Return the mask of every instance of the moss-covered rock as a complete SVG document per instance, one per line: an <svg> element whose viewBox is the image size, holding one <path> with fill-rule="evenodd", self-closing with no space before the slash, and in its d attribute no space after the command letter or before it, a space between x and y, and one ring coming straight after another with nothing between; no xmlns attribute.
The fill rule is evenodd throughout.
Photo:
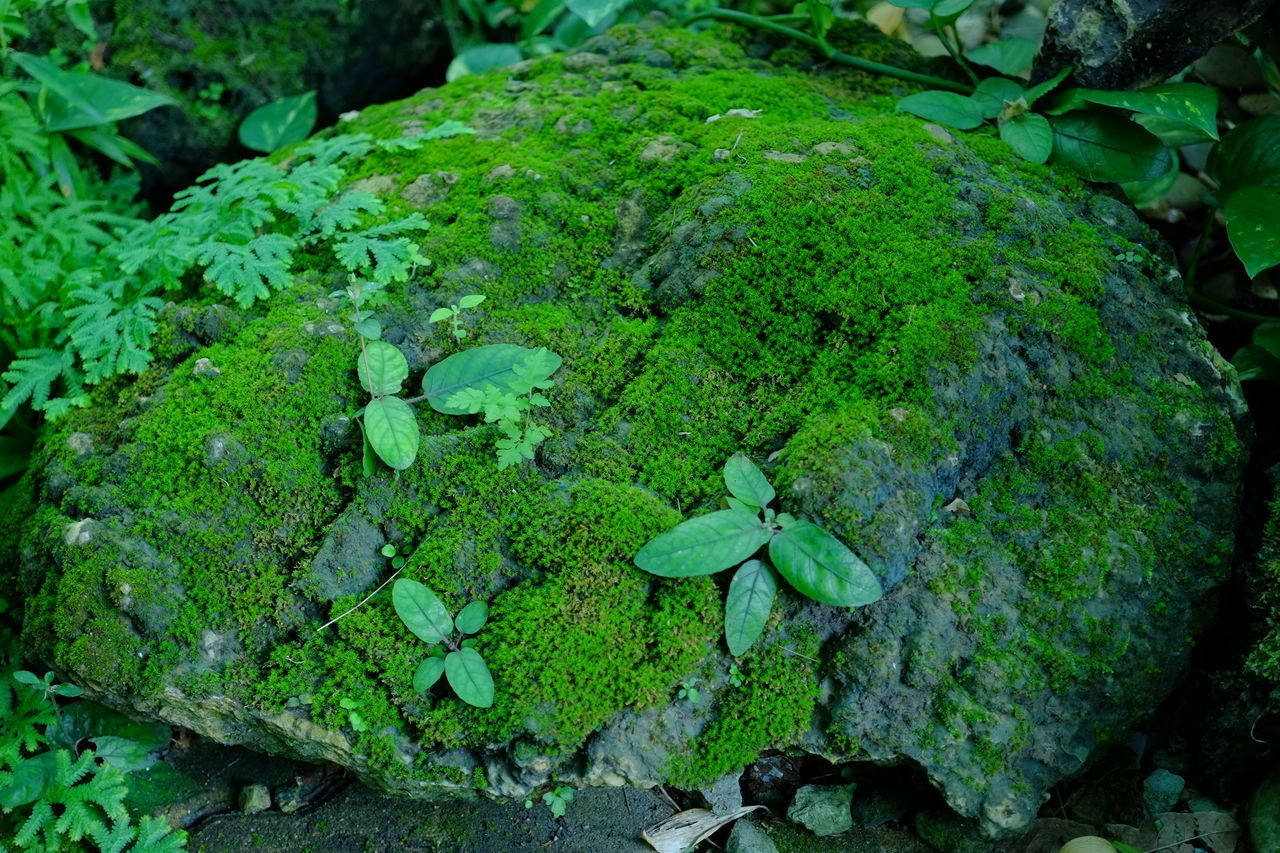
<svg viewBox="0 0 1280 853"><path fill-rule="evenodd" d="M891 96L859 94L859 75L812 76L746 59L734 45L683 32L643 27L596 38L576 54L534 61L364 112L353 129L393 138L454 118L478 131L411 150L373 152L347 171L386 196L395 215L419 209L433 222L421 248L434 262L376 312L416 376L458 345L428 315L471 291L487 295L466 342L545 345L564 357L545 420L555 431L532 464L498 470L492 426L423 411L418 460L402 474L361 477L354 336L332 291L345 281L325 250L305 259L293 288L240 318L215 305L218 321L134 384L116 384L50 430L5 537L22 579L27 647L102 698L232 742L345 764L374 785L419 797L476 791L513 797L551 785L704 784L745 765L766 748L802 748L834 758L918 762L958 810L996 834L1025 827L1047 789L1161 700L1184 665L1195 602L1224 577L1240 462L1237 387L1181 301L1177 276L1127 207L1045 168L1018 162L988 133L957 138L894 111ZM721 637L724 577L665 580L638 572L630 558L648 538L721 498L720 467L737 450L759 462L778 486L782 508L827 527L868 561L888 590L881 602L850 612L783 595L763 638L731 671ZM398 621L385 590L363 600L391 576L384 543L411 554L401 574L437 589L451 609L484 598L494 614L477 639L498 685L493 708L471 708L441 689L419 696L410 681L426 650ZM697 678L699 701L676 694Z"/></svg>

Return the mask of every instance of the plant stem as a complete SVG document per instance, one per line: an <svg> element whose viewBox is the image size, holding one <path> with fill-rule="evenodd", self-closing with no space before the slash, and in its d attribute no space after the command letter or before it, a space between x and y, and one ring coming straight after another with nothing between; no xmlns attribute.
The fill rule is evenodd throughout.
<svg viewBox="0 0 1280 853"><path fill-rule="evenodd" d="M1223 314L1238 319L1254 322L1271 322L1280 321L1280 316L1269 316L1253 313L1230 307L1212 298L1194 291L1189 294L1189 300L1193 303L1213 312Z"/></svg>
<svg viewBox="0 0 1280 853"><path fill-rule="evenodd" d="M321 631L353 612L369 600L380 591L398 575L402 571L403 567L398 569L372 592L358 603L343 613L316 629L316 632Z"/></svg>
<svg viewBox="0 0 1280 853"><path fill-rule="evenodd" d="M920 73L854 56L836 50L823 40L796 29L756 15L729 9L713 9L696 13L681 20L681 26L687 26L700 20L711 19L723 20L749 25L790 37L819 50L832 61L862 70L969 95L973 91L973 87L957 81Z"/></svg>
<svg viewBox="0 0 1280 853"><path fill-rule="evenodd" d="M970 79L975 88L979 82L979 78L962 56L958 50L958 35L953 27L942 27L937 25L936 20L931 10L930 15L930 21L938 35L939 39L953 60L957 63ZM948 35L948 29L957 42L954 46Z"/></svg>

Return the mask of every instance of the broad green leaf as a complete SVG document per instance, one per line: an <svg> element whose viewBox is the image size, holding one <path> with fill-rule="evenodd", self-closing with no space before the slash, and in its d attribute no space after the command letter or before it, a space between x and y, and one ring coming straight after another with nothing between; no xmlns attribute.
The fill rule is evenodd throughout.
<svg viewBox="0 0 1280 853"><path fill-rule="evenodd" d="M422 390L432 408L444 414L462 415L470 413L464 408L449 403L455 393L489 384L502 388L508 388L516 377L515 367L523 364L535 350L511 344L492 344L469 349L451 356L431 366L423 377ZM561 357L548 351L550 357L545 364L551 368L543 378L549 377L562 363Z"/></svg>
<svg viewBox="0 0 1280 853"><path fill-rule="evenodd" d="M1215 194L1221 201L1237 190L1248 186L1258 186L1280 192L1280 115L1253 119L1240 124L1225 135L1220 144L1211 151L1206 168L1209 174L1221 187Z"/></svg>
<svg viewBox="0 0 1280 853"><path fill-rule="evenodd" d="M428 324L432 324L446 320L453 316L453 312L451 308L447 307L441 307L434 310L428 318Z"/></svg>
<svg viewBox="0 0 1280 853"><path fill-rule="evenodd" d="M540 0L524 18L521 25L521 38L527 40L543 32L563 11L566 7L565 0Z"/></svg>
<svg viewBox="0 0 1280 853"><path fill-rule="evenodd" d="M87 39L96 41L98 37L88 6L89 0L70 0L64 8L68 19L76 29L80 31Z"/></svg>
<svg viewBox="0 0 1280 853"><path fill-rule="evenodd" d="M469 309L477 307L484 302L486 297L480 294L468 294L461 297L458 304L461 309Z"/></svg>
<svg viewBox="0 0 1280 853"><path fill-rule="evenodd" d="M452 82L462 77L481 73L490 69L514 64L521 61L522 55L519 47L508 43L481 44L464 50L453 59L446 70L446 81Z"/></svg>
<svg viewBox="0 0 1280 853"><path fill-rule="evenodd" d="M1092 104L1130 111L1138 114L1133 119L1142 125L1146 117L1161 120L1146 128L1159 137L1156 131L1169 132L1180 127L1179 141L1171 142L1164 140L1169 144L1183 144L1218 139L1216 117L1219 96L1215 88L1197 83L1174 83L1149 87L1135 91L1111 91L1082 88L1070 89L1063 93L1048 112L1057 115Z"/></svg>
<svg viewBox="0 0 1280 853"><path fill-rule="evenodd" d="M493 703L495 692L493 679L481 655L473 648L462 648L448 654L445 659L445 670L447 679L456 694L465 702L474 706L484 708L490 707Z"/></svg>
<svg viewBox="0 0 1280 853"><path fill-rule="evenodd" d="M1051 124L1054 134L1054 163L1073 169L1090 181L1117 183L1150 180L1166 173L1173 159L1172 153L1149 132L1125 118L1110 113L1084 111L1070 113L1052 119Z"/></svg>
<svg viewBox="0 0 1280 853"><path fill-rule="evenodd" d="M1280 358L1280 321L1263 322L1255 327L1252 338L1254 344L1261 347L1275 357Z"/></svg>
<svg viewBox="0 0 1280 853"><path fill-rule="evenodd" d="M90 739L94 746L95 755L104 762L120 769L125 772L129 772L147 767L157 761L145 746L131 739L108 735L102 735Z"/></svg>
<svg viewBox="0 0 1280 853"><path fill-rule="evenodd" d="M1028 89L1025 94L1025 100L1029 106L1033 105L1042 97L1050 92L1060 84L1072 71L1072 67L1068 66L1059 71L1052 77Z"/></svg>
<svg viewBox="0 0 1280 853"><path fill-rule="evenodd" d="M417 668L413 677L413 689L420 693L424 693L432 687L445 672L445 658L441 656L432 656L423 660Z"/></svg>
<svg viewBox="0 0 1280 853"><path fill-rule="evenodd" d="M193 779L166 762L157 760L146 767L135 770L129 774L128 789L124 802L131 809L147 814L158 808L190 799L203 790Z"/></svg>
<svg viewBox="0 0 1280 853"><path fill-rule="evenodd" d="M1053 132L1047 119L1039 114L1026 112L1000 123L999 132L1002 139L1022 158L1032 162L1043 163L1047 161L1053 150Z"/></svg>
<svg viewBox="0 0 1280 853"><path fill-rule="evenodd" d="M762 562L752 559L743 564L735 574L730 584L726 602L725 619L725 635L729 650L735 657L744 654L762 633L773 606L777 589L777 580L772 569Z"/></svg>
<svg viewBox="0 0 1280 853"><path fill-rule="evenodd" d="M1280 196L1273 190L1256 186L1239 188L1227 197L1225 207L1226 228L1232 245L1250 277L1256 276L1261 272L1280 263Z"/></svg>
<svg viewBox="0 0 1280 853"><path fill-rule="evenodd" d="M172 732L168 725L153 721L141 721L133 720L114 710L92 701L78 701L64 706L59 713L57 723L46 730L46 737L53 746L74 750L82 739L101 736L113 736L134 741L149 751L160 750L169 744Z"/></svg>
<svg viewBox="0 0 1280 853"><path fill-rule="evenodd" d="M305 140L310 134L317 120L316 91L312 90L299 95L277 99L254 110L241 122L238 133L239 140L246 147L259 152L270 153L286 146Z"/></svg>
<svg viewBox="0 0 1280 853"><path fill-rule="evenodd" d="M936 16L947 17L959 14L972 5L975 0L889 0L890 5L902 8L921 8L931 10Z"/></svg>
<svg viewBox="0 0 1280 853"><path fill-rule="evenodd" d="M870 604L884 595L879 581L866 564L842 543L825 531L809 522L796 520L781 531L770 541L769 554L775 567L794 588L811 599L834 606L852 607Z"/></svg>
<svg viewBox="0 0 1280 853"><path fill-rule="evenodd" d="M1176 181L1179 171L1179 160L1175 157L1170 164L1169 170L1162 175L1149 181L1127 182L1120 184L1121 188L1136 207L1146 207L1154 204L1166 195Z"/></svg>
<svg viewBox="0 0 1280 853"><path fill-rule="evenodd" d="M725 463L723 475L726 486L732 495L752 507L763 508L775 498L776 492L759 469L743 453L735 453Z"/></svg>
<svg viewBox="0 0 1280 853"><path fill-rule="evenodd" d="M357 418L357 423L360 428L362 439L362 474L366 477L372 476L376 470L376 462L377 456L369 440L367 431L364 427L361 419Z"/></svg>
<svg viewBox="0 0 1280 853"><path fill-rule="evenodd" d="M458 614L455 620L457 630L465 634L476 634L488 620L489 610L487 603L480 601L473 601L464 607Z"/></svg>
<svg viewBox="0 0 1280 853"><path fill-rule="evenodd" d="M48 751L37 754L18 763L6 786L0 787L0 807L7 811L26 805L42 798L55 780L57 774L56 751Z"/></svg>
<svg viewBox="0 0 1280 853"><path fill-rule="evenodd" d="M1038 47L1035 41L1025 38L1009 38L981 46L967 52L966 57L972 62L992 68L1005 75L1017 75L1029 68L1036 54Z"/></svg>
<svg viewBox="0 0 1280 853"><path fill-rule="evenodd" d="M568 0L567 4L568 8L583 19L592 29L604 22L610 15L618 13L630 5L631 0Z"/></svg>
<svg viewBox="0 0 1280 853"><path fill-rule="evenodd" d="M980 81L970 98L977 104L984 118L989 119L997 118L1004 110L1006 102L1015 102L1024 97L1024 90L1017 82L999 77L992 77Z"/></svg>
<svg viewBox="0 0 1280 853"><path fill-rule="evenodd" d="M417 422L411 407L399 397L388 396L372 400L365 408L364 423L369 442L375 452L390 468L403 471L413 463L419 446L420 436Z"/></svg>
<svg viewBox="0 0 1280 853"><path fill-rule="evenodd" d="M955 93L935 90L915 94L899 99L896 108L933 122L960 129L972 129L980 126L983 122L982 108L978 104L966 97Z"/></svg>
<svg viewBox="0 0 1280 853"><path fill-rule="evenodd" d="M372 395L379 397L398 393L409 372L406 358L397 347L378 340L373 340L366 343L357 359L357 371L361 386ZM367 320L363 322L377 322Z"/></svg>
<svg viewBox="0 0 1280 853"><path fill-rule="evenodd" d="M740 509L758 515L760 508L746 503L733 497L729 497L725 499L728 507L732 509Z"/></svg>
<svg viewBox="0 0 1280 853"><path fill-rule="evenodd" d="M736 565L752 556L773 535L752 512L739 509L727 509L690 519L659 535L644 545L633 560L643 570L664 577L687 577L711 574Z"/></svg>
<svg viewBox="0 0 1280 853"><path fill-rule="evenodd" d="M406 578L400 578L394 582L392 596L394 609L404 624L417 636L429 644L441 643L452 634L454 627L453 621L444 605L432 590L420 582Z"/></svg>
<svg viewBox="0 0 1280 853"><path fill-rule="evenodd" d="M61 131L105 125L136 116L161 106L176 105L176 101L165 95L91 73L63 71L44 59L15 51L12 56L21 67L49 89L44 115L47 131Z"/></svg>
<svg viewBox="0 0 1280 853"><path fill-rule="evenodd" d="M376 341L381 338L382 330L381 324L376 319L370 318L366 318L355 325L355 330L363 337L369 340Z"/></svg>

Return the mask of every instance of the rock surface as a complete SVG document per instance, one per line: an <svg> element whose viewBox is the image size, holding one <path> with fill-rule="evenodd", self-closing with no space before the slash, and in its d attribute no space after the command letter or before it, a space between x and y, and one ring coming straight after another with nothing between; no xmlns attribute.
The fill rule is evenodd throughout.
<svg viewBox="0 0 1280 853"><path fill-rule="evenodd" d="M23 596L25 646L102 699L222 740L346 766L376 787L417 797L534 795L561 785L707 785L770 749L799 748L833 758L918 763L958 811L997 835L1025 828L1047 789L1160 702L1184 666L1198 603L1226 574L1240 460L1236 384L1179 298L1181 284L1130 209L1063 176L1015 160L993 137L961 135L944 146L885 97L858 94L859 75L812 76L746 59L733 44L656 27L615 31L584 46L591 62L552 56L364 112L354 129L389 138L454 118L478 131L409 151L374 151L348 171L430 221L422 249L434 262L375 312L417 377L458 345L428 315L470 292L489 297L468 323L468 344L547 346L564 357L545 421L554 431L533 464L497 469L492 426L421 411L422 450L408 471L361 477L355 335L343 326L350 307L328 296L346 277L319 256L305 259L293 288L237 318L212 297L190 309L219 317L206 337L171 335L167 360L132 384L116 383L50 429L13 514L0 528L0 565L13 567ZM684 518L716 507L724 459L744 451L778 486L780 508L825 526L864 558L886 586L883 601L849 612L783 593L763 637L732 673L722 637L723 578L656 579L630 564L641 544ZM360 603L394 572L380 551L388 542L410 556L402 571L439 591L451 611L480 598L493 612L477 639L498 686L493 708L465 706L441 685L420 696L410 682L427 649L396 618L386 590ZM676 698L696 678L700 701Z"/></svg>

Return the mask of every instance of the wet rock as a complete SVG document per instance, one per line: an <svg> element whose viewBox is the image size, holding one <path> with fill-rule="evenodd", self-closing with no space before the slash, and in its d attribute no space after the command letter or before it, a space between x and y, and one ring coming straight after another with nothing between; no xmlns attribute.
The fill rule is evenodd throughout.
<svg viewBox="0 0 1280 853"><path fill-rule="evenodd" d="M255 814L271 809L271 794L266 785L258 784L253 784L245 787L241 792L239 800L240 811L247 814Z"/></svg>
<svg viewBox="0 0 1280 853"><path fill-rule="evenodd" d="M778 848L765 832L748 819L743 818L735 823L725 847L726 853L778 853Z"/></svg>
<svg viewBox="0 0 1280 853"><path fill-rule="evenodd" d="M818 836L834 835L851 829L853 825L851 806L854 787L850 785L831 786L809 785L798 789L786 814L789 820L801 824Z"/></svg>

